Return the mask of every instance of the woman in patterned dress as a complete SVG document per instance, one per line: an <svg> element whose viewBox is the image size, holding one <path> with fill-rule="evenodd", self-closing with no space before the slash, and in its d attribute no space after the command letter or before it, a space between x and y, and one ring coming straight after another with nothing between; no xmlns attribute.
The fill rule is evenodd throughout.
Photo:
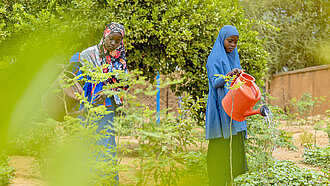
<svg viewBox="0 0 330 186"><path fill-rule="evenodd" d="M77 75L83 74L80 68L86 61L92 64L94 68L102 68L102 73L111 73L115 70L121 70L127 73L127 69L123 39L125 32L124 26L117 23L110 23L105 27L102 39L98 45L91 46L80 53L76 53L70 60L70 63L73 68L73 72ZM101 131L104 134L98 142L99 145L103 145L108 152L114 157L116 156L115 150L113 150L116 145L114 132L111 128L115 115L116 107L122 105L122 100L116 95L109 97L102 92L105 85L117 83L121 81L114 74L104 82L94 83L87 81L83 84L84 95L88 102L89 102L96 106L100 105L104 105L110 113L102 116L100 119L93 123L97 125L96 133ZM79 110L76 115L83 120L85 120L84 115L85 110L84 104L81 104ZM98 157L104 161L112 161L115 165L117 161L105 158L101 155ZM127 89L127 87L117 87L112 90L116 90L120 88ZM87 76L88 81L94 79L88 76ZM116 175L114 179L118 180L118 175Z"/></svg>

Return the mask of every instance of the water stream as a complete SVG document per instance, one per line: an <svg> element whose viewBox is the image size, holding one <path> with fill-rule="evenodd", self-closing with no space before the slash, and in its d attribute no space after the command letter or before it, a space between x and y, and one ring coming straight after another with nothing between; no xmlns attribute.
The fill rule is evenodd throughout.
<svg viewBox="0 0 330 186"><path fill-rule="evenodd" d="M266 125L268 125L268 128L271 129L271 135L273 143L277 140L277 137L274 131L275 131L276 124L273 119L274 119L273 115L270 109L268 109L264 111L265 115L263 119L263 123ZM276 146L275 144L272 144L271 151L272 153L275 150Z"/></svg>
<svg viewBox="0 0 330 186"><path fill-rule="evenodd" d="M269 127L267 128L270 129L271 136L270 143L268 147L266 147L266 149L269 148L270 152L269 150L270 155L274 158L276 157L273 157L273 153L276 149L276 143L278 139L278 137L275 132L276 128L276 122L274 121L274 117L270 109L267 109L264 113L263 124ZM275 159L274 166L277 167L277 162ZM267 178L268 176L268 172L266 172ZM265 162L265 164L269 164L267 163Z"/></svg>

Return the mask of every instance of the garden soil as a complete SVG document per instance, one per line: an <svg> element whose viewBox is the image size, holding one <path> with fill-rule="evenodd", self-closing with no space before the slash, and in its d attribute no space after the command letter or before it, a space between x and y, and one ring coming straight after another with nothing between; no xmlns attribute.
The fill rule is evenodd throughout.
<svg viewBox="0 0 330 186"><path fill-rule="evenodd" d="M323 174L318 168L309 166L301 163L299 162L303 160L302 154L303 155L305 148L304 144L307 140L302 137L306 136L305 131L313 137L309 140L309 143L314 144L315 142L316 146L318 146L323 148L329 146L329 139L327 135L324 131L315 131L312 126L291 126L285 125L280 129L290 132L292 135L294 145L299 149L291 150L290 150L283 148L279 148L274 150L273 155L276 159L281 160L289 160L302 167L316 170Z"/></svg>
<svg viewBox="0 0 330 186"><path fill-rule="evenodd" d="M290 150L283 148L278 148L274 150L273 155L276 159L281 160L289 160L294 162L301 167L306 168L313 169L318 171L319 169L299 163L303 160L302 156L305 148L303 144L304 142L303 138L305 132L313 135L311 141L313 145L316 138L316 145L323 148L329 145L329 140L326 133L322 131L317 131L315 139L315 130L313 130L313 126L300 126L288 125L284 122L280 128L291 133L294 141L294 145L299 149L294 150ZM33 170L33 158L25 156L11 156L10 159L11 165L16 169L15 174L15 178L12 180L10 185L19 186L35 186L44 185L41 179L41 175ZM125 172L119 172L120 180L120 184L127 185L134 185L134 182L129 173ZM124 157L121 162L121 164L128 164L129 162L134 160L134 157ZM207 146L203 144L204 148Z"/></svg>
<svg viewBox="0 0 330 186"><path fill-rule="evenodd" d="M33 160L35 160L31 157L25 156L11 156L10 159L11 166L15 168L15 178L12 180L10 185L16 186L39 186L43 185L43 183L41 179L41 174L35 171L34 172Z"/></svg>

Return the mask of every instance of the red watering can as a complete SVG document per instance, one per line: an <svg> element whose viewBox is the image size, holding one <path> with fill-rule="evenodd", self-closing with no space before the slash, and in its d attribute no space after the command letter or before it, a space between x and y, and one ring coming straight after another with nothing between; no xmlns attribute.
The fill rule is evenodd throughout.
<svg viewBox="0 0 330 186"><path fill-rule="evenodd" d="M252 76L241 71L240 75L231 83L231 87L240 83L240 81L244 83L235 90L231 88L222 101L222 105L226 113L230 116L235 120L239 122L244 121L248 115L249 116L259 114L263 116L267 116L269 112L269 108L265 105L261 106L258 110L253 110L253 108L257 102L261 99L261 93L258 87L255 82L255 78Z"/></svg>

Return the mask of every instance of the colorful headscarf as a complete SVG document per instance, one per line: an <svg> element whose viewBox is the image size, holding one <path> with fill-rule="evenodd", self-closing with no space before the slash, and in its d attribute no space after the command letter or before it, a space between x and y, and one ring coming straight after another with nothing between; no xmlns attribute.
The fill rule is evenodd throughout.
<svg viewBox="0 0 330 186"><path fill-rule="evenodd" d="M104 41L106 37L112 33L117 33L121 34L122 38L123 38L125 34L125 30L124 26L114 22L107 25L104 30L102 39L98 45L98 48L100 52L100 57L101 65L108 64L110 65L108 67L103 69L104 74L105 73L111 72L114 70L126 70L126 55L124 45L122 40L119 47L113 51L108 51L105 47ZM115 63L118 62L120 63Z"/></svg>
<svg viewBox="0 0 330 186"><path fill-rule="evenodd" d="M99 58L100 56L101 65L108 64L108 66L102 69L104 74L105 73L113 72L113 70L121 70L125 71L126 74L127 72L126 59L126 55L123 40L121 41L120 46L116 49L112 51L108 51L105 47L104 41L106 37L112 33L117 33L121 34L122 38L123 38L125 34L125 30L124 26L114 22L112 22L105 27L103 34L103 36L100 42L97 46L100 53ZM114 75L113 75L105 82L111 84L118 83L121 81ZM114 99L117 105L121 105L123 100L116 95L113 95ZM123 86L125 87L118 87L111 89L116 91L121 88L122 89L127 90L128 86Z"/></svg>

